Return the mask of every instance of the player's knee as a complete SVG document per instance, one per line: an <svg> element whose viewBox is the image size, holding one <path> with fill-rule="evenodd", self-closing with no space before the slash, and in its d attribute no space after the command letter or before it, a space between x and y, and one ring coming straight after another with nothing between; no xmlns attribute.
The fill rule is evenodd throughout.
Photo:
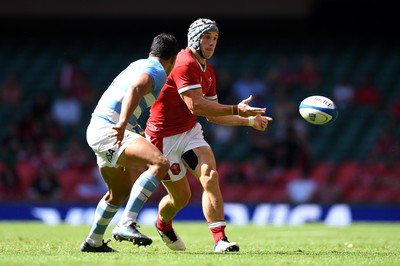
<svg viewBox="0 0 400 266"><path fill-rule="evenodd" d="M160 177L163 178L167 173L169 169L170 165L169 161L166 157L162 155L163 156L158 156L154 163L153 164L150 168L152 168L152 172L156 174L155 175Z"/></svg>
<svg viewBox="0 0 400 266"><path fill-rule="evenodd" d="M168 159L164 156L160 156L158 160L157 165L159 167L160 171L165 172L165 173L169 170L170 164Z"/></svg>
<svg viewBox="0 0 400 266"><path fill-rule="evenodd" d="M191 197L191 190L189 189L183 189L179 191L179 194L171 195L170 201L174 207L174 208L179 210L183 208L188 205L189 202Z"/></svg>
<svg viewBox="0 0 400 266"><path fill-rule="evenodd" d="M108 194L105 198L106 201L111 204L115 206L120 206L125 202L129 195L129 192L128 194L120 193L117 194L113 193L108 193Z"/></svg>
<svg viewBox="0 0 400 266"><path fill-rule="evenodd" d="M201 177L201 180L200 180L203 187L206 191L213 188L217 185L218 185L218 180L219 176L217 171L213 170L211 170L208 175L205 175Z"/></svg>
<svg viewBox="0 0 400 266"><path fill-rule="evenodd" d="M174 200L174 204L173 202L175 208L180 210L181 209L188 205L189 202L191 197L191 193L190 192L187 194L183 195L183 197L179 197L179 198Z"/></svg>

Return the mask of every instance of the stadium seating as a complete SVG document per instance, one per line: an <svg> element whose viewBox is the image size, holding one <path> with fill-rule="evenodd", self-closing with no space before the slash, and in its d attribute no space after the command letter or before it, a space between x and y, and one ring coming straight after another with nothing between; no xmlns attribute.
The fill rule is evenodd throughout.
<svg viewBox="0 0 400 266"><path fill-rule="evenodd" d="M289 39L282 38L271 42L251 43L249 49L244 50L241 43L222 44L216 54L215 65L229 70L233 77L239 77L241 72L248 68L255 69L257 75L263 78L280 54L286 54L292 59L294 66L298 65L302 54L310 52L314 55L323 78L320 88L316 91L310 92L330 96L334 85L344 74L348 74L354 84L360 81L364 72L373 70L378 85L381 89L386 103L400 96L400 53L396 44L372 42L370 43L344 42L328 40L298 40L294 43ZM117 73L131 61L147 53L147 43L129 42L119 42L117 50L114 41L107 42L103 40L94 44L89 40L33 40L26 41L3 40L0 46L0 64L2 68L0 75L0 83L11 73L17 73L24 89L24 105L27 109L37 91L44 91L55 97L59 93L57 85L58 73L63 58L71 53L78 59L80 66L84 69L91 84L99 93L105 89ZM321 127L307 125L313 145L313 156L318 159L311 175L322 186L325 182L328 174L336 168L336 181L342 186L347 186L358 170L359 163L365 161L388 118L386 115L369 108L357 106L352 106L345 110L341 110L338 118L333 125ZM224 188L225 200L269 201L285 199L284 193L278 189L273 192L268 188L253 187L246 189L241 186L231 186ZM244 133L242 142L235 149L223 147L216 147L216 154L218 159L221 182L225 184L225 175L229 160L246 160L248 151ZM346 200L361 201L375 197L385 201L396 200L396 193L384 189L372 194L367 190L353 188L347 191ZM63 171L59 176L66 194L72 193L73 181L80 182L76 175ZM0 106L0 117L4 123L12 123L18 115ZM31 179L30 175L35 172L22 162L17 167L24 183ZM296 173L288 171L282 178L287 182ZM86 120L76 134L84 135ZM200 188L196 187L193 192L199 198ZM89 117L92 109L88 108L84 116ZM397 124L396 133L400 137L400 126ZM0 138L5 135L5 131L1 130Z"/></svg>

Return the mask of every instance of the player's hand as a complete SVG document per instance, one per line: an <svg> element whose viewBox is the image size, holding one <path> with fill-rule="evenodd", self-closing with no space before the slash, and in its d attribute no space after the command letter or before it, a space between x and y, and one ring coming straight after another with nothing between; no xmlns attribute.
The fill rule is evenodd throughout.
<svg viewBox="0 0 400 266"><path fill-rule="evenodd" d="M252 99L252 95L251 95L246 99L241 101L238 105L238 111L239 115L245 117L254 116L264 114L266 110L266 108L262 108L254 107L248 105L249 103Z"/></svg>
<svg viewBox="0 0 400 266"><path fill-rule="evenodd" d="M111 128L115 131L107 135L110 137L114 137L115 139L114 145L117 144L119 148L120 146L121 148L123 137L124 139L125 130L125 126L122 125L118 123L113 127Z"/></svg>
<svg viewBox="0 0 400 266"><path fill-rule="evenodd" d="M267 129L268 125L269 122L273 120L271 117L264 116L258 115L256 115L254 121L254 123L253 128L260 131L265 131Z"/></svg>

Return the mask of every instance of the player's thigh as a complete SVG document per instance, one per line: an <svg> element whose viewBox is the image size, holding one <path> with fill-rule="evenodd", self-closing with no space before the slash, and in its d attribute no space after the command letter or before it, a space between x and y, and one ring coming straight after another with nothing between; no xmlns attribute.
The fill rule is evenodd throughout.
<svg viewBox="0 0 400 266"><path fill-rule="evenodd" d="M132 169L136 169L138 171L145 171L148 167L149 163L151 165L157 164L161 161L165 160L165 156L159 151L157 147L156 147L147 140L143 138L137 138L130 143L121 154L117 161L118 165L120 165L126 168Z"/></svg>
<svg viewBox="0 0 400 266"><path fill-rule="evenodd" d="M197 157L198 161L198 163L195 169L188 168L191 173L198 179L203 175L210 175L211 170L212 171L216 171L216 160L211 148L208 146L201 146L203 147L194 148L193 150Z"/></svg>

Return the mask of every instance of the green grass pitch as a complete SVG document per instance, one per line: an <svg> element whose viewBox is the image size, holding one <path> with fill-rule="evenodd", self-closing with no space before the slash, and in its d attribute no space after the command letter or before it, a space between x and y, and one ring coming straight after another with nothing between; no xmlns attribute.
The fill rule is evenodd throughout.
<svg viewBox="0 0 400 266"><path fill-rule="evenodd" d="M213 241L206 223L174 223L174 227L186 243L187 250L183 252L173 252L166 247L152 226L141 226L141 232L153 238L153 245L146 247L138 247L129 242L121 242L111 241L109 245L120 252L107 254L91 253L81 253L79 247L90 229L90 225L74 226L64 224L51 226L40 223L2 222L0 226L0 265L120 265L135 265L139 266L152 265L168 266L173 265L216 265L220 266L231 265L341 265L400 265L400 224L354 224L348 227L329 227L322 224L308 224L296 227L288 226L277 227L271 226L256 226L252 225L242 226L228 225L226 232L229 238L239 244L241 249L239 253L233 253L217 254L213 253ZM111 237L112 225L106 231L106 240Z"/></svg>

